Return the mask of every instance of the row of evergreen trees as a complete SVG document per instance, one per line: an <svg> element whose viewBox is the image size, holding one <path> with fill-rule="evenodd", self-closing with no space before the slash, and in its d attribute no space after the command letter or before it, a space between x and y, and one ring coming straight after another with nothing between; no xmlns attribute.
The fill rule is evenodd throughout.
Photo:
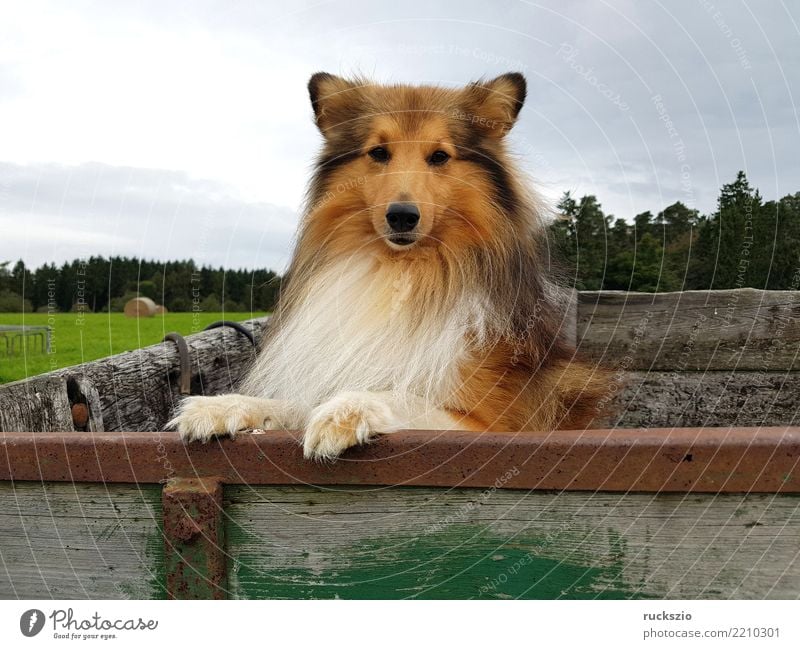
<svg viewBox="0 0 800 649"><path fill-rule="evenodd" d="M271 310L276 301L280 278L272 270L225 270L221 268L197 267L193 261L156 262L124 257L104 258L97 256L60 265L46 264L31 271L21 260L9 269L9 263L0 264L0 311L45 310L71 311L80 300L86 311L121 311L128 299L138 296L146 296L174 311L222 311L238 312Z"/></svg>
<svg viewBox="0 0 800 649"><path fill-rule="evenodd" d="M800 285L800 192L786 196L777 201L763 201L757 189L751 187L744 172L739 172L735 181L722 187L715 213L702 216L679 201L653 216L650 211L636 215L631 223L604 214L596 198L588 195L576 200L567 192L558 205L561 216L551 226L552 236L567 274L579 290L623 290L649 292L752 287L763 289L797 290Z"/></svg>
<svg viewBox="0 0 800 649"><path fill-rule="evenodd" d="M751 187L743 171L739 173L735 181L722 187L715 213L702 216L679 201L653 216L649 211L636 215L631 223L604 213L594 195L576 200L567 192L559 204L560 216L549 227L567 281L581 290L625 290L649 292L750 287L766 289L798 289L800 285L800 192L777 200L764 202L757 190ZM57 266L49 263L31 271L20 261L10 269L8 262L0 265L0 311L45 310L51 302L60 311L71 310L80 297L90 311L121 310L128 298L138 295L148 296L172 311L220 311L271 310L276 301L280 278L271 270L250 271L197 268L192 260L161 263L124 257L94 257Z"/></svg>

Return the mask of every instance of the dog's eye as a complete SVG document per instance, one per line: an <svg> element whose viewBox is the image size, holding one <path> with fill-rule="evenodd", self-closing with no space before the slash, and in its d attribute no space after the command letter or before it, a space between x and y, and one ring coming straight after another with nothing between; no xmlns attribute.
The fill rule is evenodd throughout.
<svg viewBox="0 0 800 649"><path fill-rule="evenodd" d="M447 162L450 158L449 154L442 150L437 150L431 154L428 160L429 165L438 166L442 165Z"/></svg>
<svg viewBox="0 0 800 649"><path fill-rule="evenodd" d="M389 158L389 153L387 149L381 146L377 146L368 151L368 155L375 161L383 163L388 162Z"/></svg>

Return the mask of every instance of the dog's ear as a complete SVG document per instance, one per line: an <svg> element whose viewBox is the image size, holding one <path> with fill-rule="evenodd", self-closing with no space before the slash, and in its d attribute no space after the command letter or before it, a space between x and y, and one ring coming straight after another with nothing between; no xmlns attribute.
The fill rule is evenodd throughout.
<svg viewBox="0 0 800 649"><path fill-rule="evenodd" d="M354 118L362 101L362 90L365 85L363 81L352 81L324 72L317 72L310 78L308 85L308 90L317 126L324 135L328 135L330 129Z"/></svg>
<svg viewBox="0 0 800 649"><path fill-rule="evenodd" d="M464 91L464 97L467 119L475 126L483 130L487 136L501 138L512 128L523 105L526 95L526 82L524 76L520 73L513 72L502 75L489 81L479 81L468 85Z"/></svg>

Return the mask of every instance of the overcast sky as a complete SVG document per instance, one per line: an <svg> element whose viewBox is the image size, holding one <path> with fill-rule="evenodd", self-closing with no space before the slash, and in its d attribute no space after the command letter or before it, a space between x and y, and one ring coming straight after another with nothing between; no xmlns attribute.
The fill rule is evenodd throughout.
<svg viewBox="0 0 800 649"><path fill-rule="evenodd" d="M184 258L227 267L285 267L310 166L321 140L311 118L305 83L312 72L365 73L380 81L457 85L512 70L522 71L529 81L528 101L509 140L540 192L553 201L564 191L596 194L606 211L625 218L681 200L705 213L714 209L718 188L743 168L768 199L800 191L800 2L569 2L381 0L325 2L48 2L0 0L0 260L22 258L30 265L92 255L135 255L162 260Z"/></svg>

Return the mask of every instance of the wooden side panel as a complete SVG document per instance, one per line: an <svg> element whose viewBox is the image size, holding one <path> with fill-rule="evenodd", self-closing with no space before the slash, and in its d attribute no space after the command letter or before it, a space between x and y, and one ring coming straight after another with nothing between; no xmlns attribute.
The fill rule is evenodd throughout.
<svg viewBox="0 0 800 649"><path fill-rule="evenodd" d="M608 398L612 399L618 415L607 424L625 427L657 427L756 426L792 425L797 423L800 410L800 372L732 372L728 371L692 372L640 372L618 372L609 384Z"/></svg>
<svg viewBox="0 0 800 649"><path fill-rule="evenodd" d="M165 596L164 582L163 539L161 529L161 487L157 485L142 486L119 484L68 483L0 482L0 598L106 599L161 598Z"/></svg>
<svg viewBox="0 0 800 649"><path fill-rule="evenodd" d="M653 294L616 291L580 292L578 300L577 334L579 349L593 359L628 370L674 370L678 371L739 370L763 371L800 370L800 291L764 291L746 288L733 290L697 291Z"/></svg>
<svg viewBox="0 0 800 649"><path fill-rule="evenodd" d="M800 499L784 495L728 496L550 493L492 490L454 490L415 488L323 490L309 487L227 487L226 492L230 596L244 598L491 598L796 598L800 593Z"/></svg>

